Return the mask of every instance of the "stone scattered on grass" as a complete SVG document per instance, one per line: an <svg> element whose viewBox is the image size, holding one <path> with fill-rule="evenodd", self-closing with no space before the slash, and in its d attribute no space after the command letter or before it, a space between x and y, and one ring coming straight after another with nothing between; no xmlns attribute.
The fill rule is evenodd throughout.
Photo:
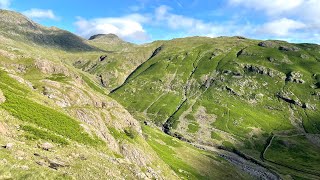
<svg viewBox="0 0 320 180"><path fill-rule="evenodd" d="M42 144L41 147L42 149L48 151L52 149L54 146L50 143L46 142Z"/></svg>
<svg viewBox="0 0 320 180"><path fill-rule="evenodd" d="M13 143L7 143L7 144L3 146L4 148L8 149L12 149L14 145Z"/></svg>

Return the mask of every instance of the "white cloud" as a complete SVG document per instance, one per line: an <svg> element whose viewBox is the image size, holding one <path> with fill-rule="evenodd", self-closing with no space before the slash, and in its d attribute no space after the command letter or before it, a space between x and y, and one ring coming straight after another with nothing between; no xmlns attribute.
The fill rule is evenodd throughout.
<svg viewBox="0 0 320 180"><path fill-rule="evenodd" d="M265 11L268 15L275 15L284 13L295 9L304 3L304 1L302 0L289 0L291 1L285 0L274 0L270 1L264 0L229 0L229 3L232 5L237 6L241 6L252 9L261 11Z"/></svg>
<svg viewBox="0 0 320 180"><path fill-rule="evenodd" d="M298 8L293 12L291 13L295 16L300 19L302 19L309 22L316 23L320 26L320 10L319 12L320 4L320 0L307 0Z"/></svg>
<svg viewBox="0 0 320 180"><path fill-rule="evenodd" d="M9 9L10 3L11 5L11 0L0 0L0 9Z"/></svg>
<svg viewBox="0 0 320 180"><path fill-rule="evenodd" d="M258 28L257 32L260 34L274 35L277 36L288 36L295 32L296 30L300 30L306 28L306 26L304 23L290 19L284 18L282 18L280 19L265 23L262 27Z"/></svg>
<svg viewBox="0 0 320 180"><path fill-rule="evenodd" d="M160 6L151 14L137 14L139 13L132 14L122 17L111 17L91 19L78 18L78 22L75 22L76 30L79 35L87 38L92 35L101 33L103 34L112 33L117 35L124 39L134 41L145 41L150 39L150 37L146 31L144 26L155 28L159 28L170 29L172 34L178 34L182 36L190 36L194 35L211 36L211 37L215 36L224 35L232 32L227 29L232 26L229 24L221 24L219 25L211 23L207 23L201 20L177 14L172 13L170 12L171 8L167 6ZM233 29L238 27L232 25Z"/></svg>
<svg viewBox="0 0 320 180"><path fill-rule="evenodd" d="M82 18L78 18L78 19L75 23L75 24L78 34L84 37L88 37L95 34L105 34L112 33L117 35L124 39L134 41L144 41L149 39L149 37L142 25L142 23L148 22L148 18L138 14L131 14L131 15L120 17L99 18L87 20Z"/></svg>
<svg viewBox="0 0 320 180"><path fill-rule="evenodd" d="M48 10L40 9L31 9L23 12L22 13L30 18L41 19L49 19L56 20L57 18L53 11L49 9Z"/></svg>
<svg viewBox="0 0 320 180"><path fill-rule="evenodd" d="M233 7L244 7L240 10L246 14L252 14L252 10L262 12L256 15L265 18L267 22L260 24L256 24L256 32L260 35L265 34L272 38L278 38L293 39L301 41L306 40L304 41L320 42L319 33L320 35L320 13L319 9L320 5L320 0L275 0L271 1L263 0L228 0L229 4Z"/></svg>
<svg viewBox="0 0 320 180"><path fill-rule="evenodd" d="M95 34L104 33L112 33L116 34L122 38L130 41L143 42L151 39L146 29L154 30L157 32L166 32L162 34L155 34L156 38L167 37L174 37L195 36L195 35L212 37L221 36L229 36L238 35L247 37L264 39L268 38L275 39L286 39L294 41L303 40L316 42L320 41L319 37L320 31L320 13L317 9L320 5L320 0L293 0L289 3L283 0L276 0L272 3L263 1L253 0L229 0L228 2L235 6L241 6L245 7L243 10L248 12L253 10L265 12L265 22L251 22L247 20L244 23L245 15L225 21L208 21L174 13L172 8L164 5L157 7L153 13L145 14L134 13L121 17L111 17L91 19L87 19L79 18L75 24L78 34L84 37L88 37ZM297 16L300 12L301 16Z"/></svg>
<svg viewBox="0 0 320 180"><path fill-rule="evenodd" d="M215 36L222 35L228 31L227 28L230 28L230 26L226 24L220 24L220 25L212 23L207 23L199 19L197 19L181 15L175 14L170 12L171 8L163 5L155 9L155 23L160 25L164 25L168 27L173 30L183 30L186 34L187 35L194 35L211 36Z"/></svg>

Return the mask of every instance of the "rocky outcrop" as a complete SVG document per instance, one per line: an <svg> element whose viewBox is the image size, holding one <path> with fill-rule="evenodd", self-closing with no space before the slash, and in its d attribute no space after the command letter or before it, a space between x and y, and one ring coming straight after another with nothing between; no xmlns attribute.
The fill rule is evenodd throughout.
<svg viewBox="0 0 320 180"><path fill-rule="evenodd" d="M51 143L47 142L44 143L38 146L44 150L48 151L52 149L54 147Z"/></svg>
<svg viewBox="0 0 320 180"><path fill-rule="evenodd" d="M278 49L282 51L298 51L301 50L297 47L293 46L279 46L279 48Z"/></svg>
<svg viewBox="0 0 320 180"><path fill-rule="evenodd" d="M38 68L42 73L47 74L62 74L66 76L70 76L71 75L69 71L65 66L55 63L52 62L47 60L36 60L35 63L36 68Z"/></svg>
<svg viewBox="0 0 320 180"><path fill-rule="evenodd" d="M230 87L227 86L225 87L228 92L234 95L239 96L241 95L235 91L235 90Z"/></svg>
<svg viewBox="0 0 320 180"><path fill-rule="evenodd" d="M30 89L34 89L34 87L32 83L26 80L19 76L12 74L8 74L10 77L14 79L20 83L24 84L30 88Z"/></svg>
<svg viewBox="0 0 320 180"><path fill-rule="evenodd" d="M298 83L302 84L306 82L302 79L303 75L301 73L297 72L291 72L287 74L286 82L287 81L297 83Z"/></svg>
<svg viewBox="0 0 320 180"><path fill-rule="evenodd" d="M62 83L54 81L48 80L46 80L48 79L40 81L43 83L42 91L43 95L47 96L50 99L54 100L57 105L64 108L66 107L75 106L84 106L88 105L95 106L102 106L102 102L99 101L99 102L95 100L94 95L88 92L83 91L80 87L82 85L78 83L74 83L74 85Z"/></svg>
<svg viewBox="0 0 320 180"><path fill-rule="evenodd" d="M131 44L127 42L118 37L116 34L108 33L110 34L98 34L94 35L89 38L89 42L93 42L106 44L113 45L129 45Z"/></svg>
<svg viewBox="0 0 320 180"><path fill-rule="evenodd" d="M89 40L102 40L100 39L105 40L116 40L121 39L115 34L110 33L108 34L97 34L90 37Z"/></svg>
<svg viewBox="0 0 320 180"><path fill-rule="evenodd" d="M120 150L121 154L125 155L123 156L125 157L132 162L138 163L136 164L141 167L146 167L149 163L150 165L151 161L149 157L141 150L136 147L135 147L130 144L122 144Z"/></svg>
<svg viewBox="0 0 320 180"><path fill-rule="evenodd" d="M250 64L244 64L243 67L245 71L256 73L269 76L272 77L280 77L281 79L285 79L285 75L282 73L276 70L262 66Z"/></svg>
<svg viewBox="0 0 320 180"><path fill-rule="evenodd" d="M277 96L278 98L283 100L288 103L299 106L299 107L306 108L306 104L301 102L300 100L296 98L292 98L291 95L292 97L292 93L284 92L280 92L276 94L276 98Z"/></svg>
<svg viewBox="0 0 320 180"><path fill-rule="evenodd" d="M262 47L271 48L277 47L278 44L276 42L272 41L263 41L259 43L258 42L258 46Z"/></svg>
<svg viewBox="0 0 320 180"><path fill-rule="evenodd" d="M266 40L268 41L263 41L258 43L258 46L268 48L277 48L281 51L297 51L301 50L297 47L292 45L290 45L283 41L274 41ZM284 45L281 44L286 44Z"/></svg>

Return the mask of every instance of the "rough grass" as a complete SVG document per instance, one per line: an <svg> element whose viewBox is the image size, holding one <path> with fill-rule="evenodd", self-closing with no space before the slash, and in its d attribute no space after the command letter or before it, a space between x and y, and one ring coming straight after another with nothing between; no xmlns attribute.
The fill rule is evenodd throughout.
<svg viewBox="0 0 320 180"><path fill-rule="evenodd" d="M41 139L46 140L52 141L53 143L57 143L63 145L67 145L69 144L67 140L63 138L53 134L47 131L41 130L37 128L31 126L25 125L26 126L22 126L22 130L23 130L28 133L26 136L28 139L35 140Z"/></svg>
<svg viewBox="0 0 320 180"><path fill-rule="evenodd" d="M182 179L219 179L222 177L225 179L251 179L247 175L242 172L241 173L229 164L223 159L212 154L202 151L196 149L192 146L178 140L174 138L147 126L143 126L143 131L147 136L147 142L164 162L169 165L171 169L175 171L178 176Z"/></svg>
<svg viewBox="0 0 320 180"><path fill-rule="evenodd" d="M75 141L86 144L93 145L101 144L102 142L95 137L93 138L88 135L83 129L77 121L68 116L43 105L37 103L30 100L26 97L28 91L22 86L12 79L2 71L0 71L0 77L3 81L0 83L0 87L4 94L6 98L5 103L1 104L1 107L9 112L15 117L23 121L35 124L40 127L47 129L53 132Z"/></svg>
<svg viewBox="0 0 320 180"><path fill-rule="evenodd" d="M217 133L212 131L211 134L211 138L214 139L218 140L222 140L221 136Z"/></svg>
<svg viewBox="0 0 320 180"><path fill-rule="evenodd" d="M258 47L258 41L250 40L242 40L231 38L218 38L214 39L198 38L187 38L165 42L161 51L154 57L145 62L134 71L128 78L125 84L115 91L110 96L117 100L138 118L153 121L160 127L167 120L175 133L179 133L184 136L181 132L176 132L180 123L189 123L187 133L193 133L199 130L197 124L189 122L196 120L192 115L187 115L188 122L179 122L181 115L193 106L191 114L195 114L197 107L202 106L206 108L206 113L215 115L217 119L211 124L213 128L221 130L233 136L239 143L224 141L224 145L231 150L235 148L241 151L249 152L252 157L258 158L265 145L266 135L275 132L295 131L295 127L290 123L291 109L302 120L303 126L308 133L318 134L320 129L320 115L317 110L320 105L318 91L319 93L320 55L320 47L315 45L297 45L275 40L275 47ZM294 99L315 106L316 110L306 109L288 103L277 97L277 93L286 93ZM305 83L301 84L286 81L286 76L292 72L300 72ZM205 138L211 143L223 139L216 133L212 131L211 136ZM279 50L279 46L285 46L289 47L296 46L301 48L297 51L287 51ZM246 69L245 64L264 69L263 71ZM311 144L306 144L306 148L312 149ZM140 118L143 114L146 117ZM188 100L182 104L186 98Z"/></svg>
<svg viewBox="0 0 320 180"><path fill-rule="evenodd" d="M196 133L199 129L199 124L195 122L194 123L190 123L188 126L188 130L187 131L191 133Z"/></svg>
<svg viewBox="0 0 320 180"><path fill-rule="evenodd" d="M320 166L319 161L320 163L320 148L311 144L306 137L302 136L296 136L294 137L275 137L271 145L268 149L265 155L268 160L287 166L297 169L312 172L316 172L320 176L319 172Z"/></svg>
<svg viewBox="0 0 320 180"><path fill-rule="evenodd" d="M63 74L53 74L52 76L45 78L53 81L62 82L67 82L68 81L68 77L67 77Z"/></svg>
<svg viewBox="0 0 320 180"><path fill-rule="evenodd" d="M105 95L106 94L104 90L93 82L86 76L82 74L82 78L90 88L91 88L95 91Z"/></svg>

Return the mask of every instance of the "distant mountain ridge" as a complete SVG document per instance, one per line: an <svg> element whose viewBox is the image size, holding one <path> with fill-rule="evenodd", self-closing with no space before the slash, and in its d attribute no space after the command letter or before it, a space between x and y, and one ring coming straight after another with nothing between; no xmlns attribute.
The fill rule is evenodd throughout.
<svg viewBox="0 0 320 180"><path fill-rule="evenodd" d="M96 50L98 49L86 43L86 40L74 34L64 30L54 27L49 28L38 24L21 14L16 12L5 10L0 10L0 28L1 34L5 36L16 40L29 43L34 43L41 46L53 47L55 48L74 51L89 51Z"/></svg>

